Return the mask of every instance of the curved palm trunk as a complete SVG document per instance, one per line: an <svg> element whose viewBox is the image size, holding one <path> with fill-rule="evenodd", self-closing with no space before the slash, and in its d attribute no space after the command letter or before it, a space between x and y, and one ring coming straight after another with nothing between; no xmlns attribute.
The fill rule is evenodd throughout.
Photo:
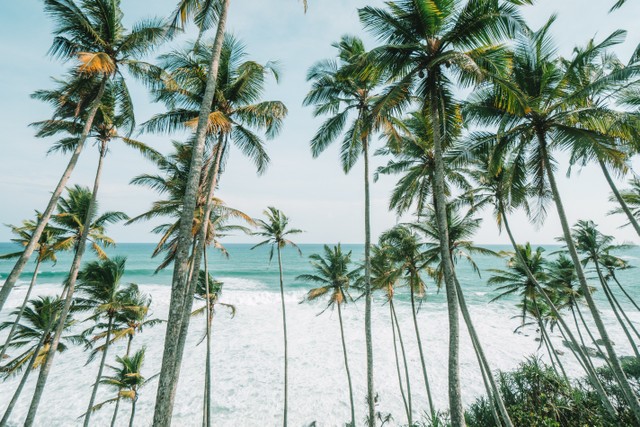
<svg viewBox="0 0 640 427"><path fill-rule="evenodd" d="M413 409L411 403L411 382L409 378L409 366L407 363L407 354L404 348L404 341L402 338L402 331L400 328L400 322L398 322L398 317L396 314L396 308L393 303L393 299L389 299L389 306L391 307L392 323L395 323L396 327L396 331L398 334L398 340L400 343L400 351L402 354L402 360L404 367L405 381L407 385L407 403L409 411L409 426L413 426ZM402 390L402 381L400 381L400 387Z"/></svg>
<svg viewBox="0 0 640 427"><path fill-rule="evenodd" d="M27 245L6 280L0 291L0 313L7 299L30 257L35 249L44 229L48 223L51 216L57 205L59 198L63 191L77 163L91 129L95 117L106 88L108 76L105 76L100 85L97 94L90 107L87 118L75 149L69 161L65 170L53 192L47 206L43 212L34 231Z"/></svg>
<svg viewBox="0 0 640 427"><path fill-rule="evenodd" d="M136 392L136 396L133 400L132 398L132 406L130 419L129 423L129 427L134 427L134 422L136 410L137 397L137 393L134 388L134 392Z"/></svg>
<svg viewBox="0 0 640 427"><path fill-rule="evenodd" d="M449 402L451 418L451 422L454 427L465 426L464 411L462 403L459 360L459 329L458 298L456 290L454 267L450 257L449 233L447 224L447 204L445 190L445 175L442 143L440 135L440 128L441 124L438 104L439 94L435 82L438 77L434 76L429 101L430 113L432 121L434 148L434 196L440 247L446 292L449 328L449 349L448 366L449 388Z"/></svg>
<svg viewBox="0 0 640 427"><path fill-rule="evenodd" d="M283 426L287 427L288 403L288 345L287 334L286 311L284 296L283 271L280 246L278 244L277 250L279 270L280 291L282 312L283 328L284 354L284 398L283 421Z"/></svg>
<svg viewBox="0 0 640 427"><path fill-rule="evenodd" d="M341 311L341 304L337 303L340 327L341 336L343 352L346 373L347 375L349 391L350 402L351 412L351 426L355 427L355 413L353 395L353 391L351 377L349 367L347 354L346 343L344 334L343 321Z"/></svg>
<svg viewBox="0 0 640 427"><path fill-rule="evenodd" d="M23 389L32 370L38 355L44 344L46 337L49 335L50 329L46 329L40 339L29 362L29 363L17 388L14 393L12 398L0 422L0 426L6 426L8 422L10 416L15 406L18 401Z"/></svg>
<svg viewBox="0 0 640 427"><path fill-rule="evenodd" d="M514 427L508 413L498 386L494 378L489 364L482 347L478 336L472 321L465 299L462 289L456 276L454 276L455 291L456 291L462 315L473 343L474 343L474 349L478 358L486 371L488 380L493 392L493 399L502 417L502 419L506 427Z"/></svg>
<svg viewBox="0 0 640 427"><path fill-rule="evenodd" d="M502 423L499 415L496 409L496 402L493 390L489 382L488 377L493 374L490 372L486 372L485 366L482 360L479 356L477 342L472 339L472 343L480 369L483 381L484 386L487 393L487 396L490 402L490 406L493 418L497 427L501 427Z"/></svg>
<svg viewBox="0 0 640 427"><path fill-rule="evenodd" d="M121 399L119 392L118 394L110 426L115 427ZM127 345L125 356L126 358L130 355L131 346L133 338L133 335L129 335Z"/></svg>
<svg viewBox="0 0 640 427"><path fill-rule="evenodd" d="M369 169L369 141L366 136L363 140L364 174L365 208L365 258L364 262L365 266L365 333L366 347L367 369L367 393L368 415L368 423L370 427L375 427L375 398L373 372L373 351L372 334L371 315L372 303L371 280L371 267L370 258L371 240L370 217L370 192Z"/></svg>
<svg viewBox="0 0 640 427"><path fill-rule="evenodd" d="M588 305L598 331L608 355L613 369L614 374L617 378L624 395L637 422L640 423L640 403L635 395L623 370L619 359L614 349L603 321L591 294L586 279L573 239L564 208L553 172L550 165L550 158L548 153L544 134L539 133L538 138L544 161L544 167L551 189L554 200L562 227L567 248L575 267L578 279L586 301Z"/></svg>
<svg viewBox="0 0 640 427"><path fill-rule="evenodd" d="M109 319L107 329L107 333L105 343L105 347L103 351L95 383L94 384L87 411L85 415L83 426L88 427L89 425L91 415L100 382L105 364L110 342L112 326L113 322L113 317L109 315Z"/></svg>
<svg viewBox="0 0 640 427"><path fill-rule="evenodd" d="M417 316L415 304L415 295L414 291L413 286L410 286L410 291L412 314L413 323L420 356L421 366L427 394L429 406L429 410L433 420L435 417L435 408L433 404L432 396L431 392L430 385L427 373L426 366L420 334L417 320Z"/></svg>
<svg viewBox="0 0 640 427"><path fill-rule="evenodd" d="M38 257L32 277L31 281L24 299L17 316L6 339L5 343L0 353L0 361L3 360L10 343L23 314L34 286L36 282L41 262L41 259Z"/></svg>
<svg viewBox="0 0 640 427"><path fill-rule="evenodd" d="M189 268L189 249L192 243L192 227L198 194L198 189L203 161L203 156L209 117L216 89L220 59L230 0L223 0L215 38L212 59L207 78L207 82L201 106L193 151L183 204L178 237L178 245L175 259L168 321L165 338L165 343L156 399L153 422L154 427L166 427L170 425L175 398L180 366L177 361L182 355L178 348L180 339L182 321L185 316L184 312L186 295L185 290L188 279L187 275Z"/></svg>
<svg viewBox="0 0 640 427"><path fill-rule="evenodd" d="M409 408L403 384L398 351L396 339L396 325L393 316L391 308L390 309L390 314L393 346L397 377L398 377L399 388L401 396L407 417L408 425L411 425Z"/></svg>
<svg viewBox="0 0 640 427"><path fill-rule="evenodd" d="M72 304L75 286L81 263L86 247L89 231L91 227L92 219L95 213L97 195L99 190L104 158L107 151L107 143L103 141L95 177L92 195L87 211L87 215L70 270L67 284L65 301L46 360L40 371L34 394L31 401L27 417L25 423L25 427L31 427L34 423L36 414L54 359L69 312Z"/></svg>
<svg viewBox="0 0 640 427"><path fill-rule="evenodd" d="M609 173L608 169L605 163L599 158L599 164L608 184L613 192L616 199L620 205L623 211L626 215L637 234L640 236L640 225L620 193L612 178Z"/></svg>
<svg viewBox="0 0 640 427"><path fill-rule="evenodd" d="M207 297L206 302L206 346L205 387L204 393L205 399L205 405L203 417L203 423L204 427L209 427L211 423L211 348L212 318L213 314L211 304L208 265L207 255L205 251L204 258L205 284L205 289Z"/></svg>
<svg viewBox="0 0 640 427"><path fill-rule="evenodd" d="M638 310L640 311L640 307L638 304L627 291L621 284L618 280L615 274L611 270L611 276L614 280L623 293L627 298L632 305Z"/></svg>
<svg viewBox="0 0 640 427"><path fill-rule="evenodd" d="M525 260L519 250L511 229L509 223L504 206L500 200L499 205L500 212L502 216L503 223L511 244L514 249L517 258L524 269L525 273L530 281L535 285L536 289L549 307L563 329L576 349L578 354L582 360L584 366L589 368L585 371L590 382L596 391L607 412L614 418L617 416L617 412L608 398L607 394L599 380L593 364L584 347L584 342L579 327L577 330L580 336L583 347L577 340L554 303L540 285L528 267Z"/></svg>

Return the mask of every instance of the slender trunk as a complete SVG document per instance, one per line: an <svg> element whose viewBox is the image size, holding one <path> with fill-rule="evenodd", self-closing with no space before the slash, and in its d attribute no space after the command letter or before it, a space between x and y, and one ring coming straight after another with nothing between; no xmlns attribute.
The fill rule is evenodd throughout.
<svg viewBox="0 0 640 427"><path fill-rule="evenodd" d="M193 240L192 227L197 200L203 159L203 155L210 112L216 89L220 59L230 0L223 0L212 55L212 59L207 78L207 82L201 105L189 173L187 180L179 229L177 250L175 259L168 321L165 338L165 343L156 399L153 422L154 427L167 427L171 424L171 420L179 373L180 364L176 362L176 357L181 357L178 347L180 339L182 320L185 316L183 312L185 305L185 290L189 265L189 249Z"/></svg>
<svg viewBox="0 0 640 427"><path fill-rule="evenodd" d="M90 132L96 114L105 91L108 78L106 75L102 81L96 96L89 109L87 118L75 149L69 161L65 170L53 192L47 206L40 217L27 245L10 273L0 291L0 313L7 299L30 257L35 249L46 226L70 177L78 161L86 140Z"/></svg>
<svg viewBox="0 0 640 427"><path fill-rule="evenodd" d="M134 420L136 411L137 395L136 393L136 397L132 400L132 406L130 419L129 423L129 427L134 427Z"/></svg>
<svg viewBox="0 0 640 427"><path fill-rule="evenodd" d="M38 355L40 352L44 344L46 338L49 334L51 328L47 328L44 332L39 341L30 360L28 365L18 386L14 393L12 398L0 422L0 427L3 427L7 425L10 416L18 401L22 391L32 370Z"/></svg>
<svg viewBox="0 0 640 427"><path fill-rule="evenodd" d="M493 375L489 364L481 344L474 325L467 307L465 298L458 280L454 274L454 279L455 289L459 303L461 312L474 346L477 355L487 373L488 381L491 386L495 403L502 417L502 419L506 427L514 427L507 410L498 386Z"/></svg>
<svg viewBox="0 0 640 427"><path fill-rule="evenodd" d="M619 359L614 349L603 321L590 291L573 239L564 208L550 163L550 158L547 150L545 136L543 133L539 133L538 138L544 162L544 168L547 175L558 214L562 227L567 248L575 267L580 285L596 326L608 355L613 369L613 373L617 379L624 395L637 422L640 423L640 403L631 386L623 370Z"/></svg>
<svg viewBox="0 0 640 427"><path fill-rule="evenodd" d="M350 402L351 412L351 426L354 427L356 426L355 421L355 412L353 394L352 382L349 367L347 354L346 343L344 333L343 322L341 310L341 303L337 303L339 319L343 353L346 373L348 382Z"/></svg>
<svg viewBox="0 0 640 427"><path fill-rule="evenodd" d="M395 306L392 299L390 300L390 304L392 311L393 319L395 323L401 350L403 361L405 373L405 378L407 389L407 398L409 410L410 420L409 425L412 426L412 396L411 392L409 371L406 357L406 353L402 336L401 330L396 313Z"/></svg>
<svg viewBox="0 0 640 427"><path fill-rule="evenodd" d="M599 164L604 175L614 195L621 207L623 211L626 215L630 223L633 227L639 237L640 235L640 225L617 188L612 178L609 173L608 169L606 165L602 159L599 159Z"/></svg>
<svg viewBox="0 0 640 427"><path fill-rule="evenodd" d="M489 401L492 414L496 427L501 427L502 423L497 411L496 406L496 402L493 389L492 388L488 378L492 373L486 371L485 366L482 360L479 356L478 347L477 342L472 338L472 343L480 369L483 381L484 386L487 393L487 397Z"/></svg>
<svg viewBox="0 0 640 427"><path fill-rule="evenodd" d="M549 332L544 324L541 319L538 319L538 323L543 337L545 341L549 356L553 366L554 370L556 370L555 366L557 365L564 378L567 383L569 383L569 378L567 375L563 365L559 358L558 354L556 351L550 336Z"/></svg>
<svg viewBox="0 0 640 427"><path fill-rule="evenodd" d="M283 330L284 352L284 399L283 422L283 426L287 427L288 401L288 352L287 329L285 304L284 293L283 271L281 253L281 249L278 241L277 251L279 270L280 291L282 312Z"/></svg>
<svg viewBox="0 0 640 427"><path fill-rule="evenodd" d="M367 136L363 140L364 174L365 208L365 251L364 255L365 273L365 333L366 347L367 369L367 393L368 415L368 426L375 427L375 397L373 371L373 349L371 315L372 305L370 253L371 245L370 206L369 154L369 141Z"/></svg>
<svg viewBox="0 0 640 427"><path fill-rule="evenodd" d="M400 392L403 403L407 417L408 425L411 426L412 424L411 417L411 413L409 409L408 403L403 384L398 351L396 339L396 325L395 320L393 316L393 308L391 304L391 300L389 300L390 318L391 322L392 334L393 345L395 360L397 374Z"/></svg>
<svg viewBox="0 0 640 427"><path fill-rule="evenodd" d="M115 406L114 411L111 422L111 427L115 427L116 422L118 413L119 411L119 407L121 399L119 392L118 394ZM128 357L130 354L131 346L133 338L133 334L129 335L126 350L125 357Z"/></svg>
<svg viewBox="0 0 640 427"><path fill-rule="evenodd" d="M611 270L611 276L624 294L634 307L639 311L640 311L640 307L632 297L621 284L618 280L615 274Z"/></svg>
<svg viewBox="0 0 640 427"><path fill-rule="evenodd" d="M607 293L610 304L612 304L612 307L616 307L620 315L626 322L636 336L640 339L640 334L634 325L631 319L630 319L613 292L607 281L602 273L600 272L603 282L603 288Z"/></svg>
<svg viewBox="0 0 640 427"><path fill-rule="evenodd" d="M105 343L105 347L103 351L95 383L94 384L87 411L85 415L83 426L88 427L89 425L91 415L97 393L105 364L108 351L110 343L112 324L113 324L113 317L110 314L107 329L107 333Z"/></svg>
<svg viewBox="0 0 640 427"><path fill-rule="evenodd" d="M517 258L523 267L528 278L535 285L536 289L550 309L569 338L571 342L577 349L578 354L582 360L584 365L589 368L586 372L590 382L596 391L607 412L614 418L617 416L617 412L609 400L607 394L598 378L597 374L589 356L577 340L562 316L556 306L546 293L528 267L519 249L511 230L504 206L499 200L499 207L503 222L506 231ZM580 328L577 332L580 333Z"/></svg>
<svg viewBox="0 0 640 427"><path fill-rule="evenodd" d="M204 392L205 400L205 404L203 420L203 426L208 427L211 425L211 331L212 313L210 289L207 254L205 250L204 259L205 282L206 302L206 355L205 378L205 388Z"/></svg>
<svg viewBox="0 0 640 427"><path fill-rule="evenodd" d="M636 357L640 359L640 353L626 325L625 320L621 316L618 310L618 308L602 275L599 265L596 260L596 270L602 286L605 295L611 307L614 314L633 350Z"/></svg>
<svg viewBox="0 0 640 427"><path fill-rule="evenodd" d="M434 146L434 197L436 201L435 206L439 235L441 255L446 292L449 328L449 348L448 365L449 387L449 402L452 427L465 427L464 411L462 403L459 358L459 304L457 295L453 264L450 257L450 247L447 214L447 203L445 189L445 173L442 143L440 135L440 129L441 123L439 114L438 101L439 95L437 85L437 76L432 76L433 80L429 103L432 123Z"/></svg>
<svg viewBox="0 0 640 427"><path fill-rule="evenodd" d="M32 277L31 281L24 299L19 311L7 337L4 345L0 353L0 362L3 360L10 343L23 314L34 286L36 282L41 261L40 257L38 257Z"/></svg>
<svg viewBox="0 0 640 427"><path fill-rule="evenodd" d="M73 300L75 286L81 263L86 247L88 237L96 207L96 201L99 189L104 159L107 151L107 144L103 141L100 152L100 155L95 177L93 190L90 202L87 211L87 216L84 223L73 261L71 266L67 283L65 302L45 363L41 368L36 386L25 423L25 427L31 427L34 423L36 414L54 359L65 325Z"/></svg>
<svg viewBox="0 0 640 427"><path fill-rule="evenodd" d="M426 366L420 334L417 320L417 316L415 304L415 293L412 285L411 284L410 289L412 316L420 358L422 371L426 389L428 399L430 415L434 418L435 416L435 408L433 404L432 396Z"/></svg>

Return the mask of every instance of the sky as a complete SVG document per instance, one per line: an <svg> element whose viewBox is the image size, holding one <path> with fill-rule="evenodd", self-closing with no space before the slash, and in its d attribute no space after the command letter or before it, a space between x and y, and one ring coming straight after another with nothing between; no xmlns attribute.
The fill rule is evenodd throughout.
<svg viewBox="0 0 640 427"><path fill-rule="evenodd" d="M245 43L250 59L262 62L279 60L282 72L280 83L268 83L264 100L283 100L290 112L280 135L266 145L272 161L267 172L260 177L240 152L233 149L217 195L227 204L257 218L267 206L279 207L290 217L292 225L306 231L296 239L301 243L364 242L363 170L361 162L346 176L340 168L337 143L315 160L311 155L308 143L322 121L313 117L311 108L301 107L309 86L305 73L315 62L336 55L331 45L344 34L359 35L371 49L377 42L361 28L356 10L366 5L384 5L381 0L309 0L310 6L306 15L298 0L232 0L228 29ZM35 90L52 87L51 77L60 77L71 64L63 63L46 56L52 37L52 24L43 11L42 2L35 0L3 3L0 19L0 157L0 224L15 224L33 215L34 209L43 210L68 158L59 154L46 155L52 139L37 139L29 123L50 117L49 107L29 97ZM640 2L629 2L622 10L609 14L608 9L614 0L538 0L535 6L523 7L522 12L532 29L541 26L554 13L558 15L552 33L561 53L568 56L575 45L582 45L593 36L598 40L619 28L629 30L626 41L614 50L625 61L640 41L637 19L640 14ZM614 235L619 242L638 242L630 228L621 229L624 218L610 215L609 189L599 169L593 166L573 170L570 178L566 177L566 157L560 156L558 179L570 223L583 219L593 219L604 233ZM115 143L106 159L99 199L100 210L120 210L132 216L145 212L157 195L145 188L128 185L131 178L142 173L154 172L153 166L131 150ZM540 244L553 243L562 232L552 205L543 225L532 226L522 213L516 213L511 221L517 240ZM397 177L392 176L382 178L372 186L372 229L374 237L404 219L388 211L389 196ZM122 5L127 26L142 18L167 15L175 8L176 0L123 0ZM157 242L157 236L149 232L157 222L112 226L108 233L118 242ZM139 83L131 82L138 124L163 111L163 105L152 104L149 94ZM69 184L91 185L97 160L97 147L87 146ZM489 213L485 213L483 225L476 237L477 242L485 244L509 243L507 237L500 233ZM169 152L172 136L143 134L136 137L165 154ZM164 47L162 51L181 46L195 34L192 27L187 33ZM255 238L240 235L227 238L229 242L253 242ZM8 241L11 237L8 227L0 227L0 241ZM386 163L385 158L373 158L373 168ZM636 159L633 165L638 170L640 161Z"/></svg>

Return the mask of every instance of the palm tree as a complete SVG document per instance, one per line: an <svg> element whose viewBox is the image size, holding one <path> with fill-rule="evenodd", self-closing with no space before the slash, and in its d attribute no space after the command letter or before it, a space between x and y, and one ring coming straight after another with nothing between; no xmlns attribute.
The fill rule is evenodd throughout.
<svg viewBox="0 0 640 427"><path fill-rule="evenodd" d="M605 270L605 279L609 280L613 279L623 293L634 307L640 312L640 307L634 299L620 282L617 277L616 271L621 270L625 270L633 268L629 263L629 262L621 258L608 254L599 260L601 265Z"/></svg>
<svg viewBox="0 0 640 427"><path fill-rule="evenodd" d="M627 315L609 286L601 265L601 260L607 258L611 257L610 252L618 248L617 246L613 245L613 237L605 235L599 232L595 224L591 221L580 220L572 229L576 248L583 256L582 263L585 267L590 264L594 266L600 283L613 312L621 326L636 356L640 359L640 352L637 347L636 343L628 329L630 328L639 339L640 335Z"/></svg>
<svg viewBox="0 0 640 427"><path fill-rule="evenodd" d="M409 371L404 344L400 327L397 317L394 303L395 289L402 275L402 271L398 266L396 260L393 259L390 247L382 242L377 245L372 246L371 267L371 283L373 291L380 291L384 292L389 306L395 359L400 391L407 415L408 426L413 426L412 399ZM406 385L406 395L404 389L396 341L396 333L399 341L402 355Z"/></svg>
<svg viewBox="0 0 640 427"><path fill-rule="evenodd" d="M206 344L207 348L206 352L205 373L204 401L203 418L203 426L211 426L211 402L212 398L211 387L211 354L212 324L216 305L222 306L230 310L232 318L236 312L236 307L219 301L222 293L223 283L214 279L208 272L206 259L205 261L205 271L201 270L198 277L195 298L205 302L204 306L193 311L192 315L205 314L206 333L203 339L206 339Z"/></svg>
<svg viewBox="0 0 640 427"><path fill-rule="evenodd" d="M117 357L116 359L118 366L109 366L113 371L113 376L104 376L100 378L100 383L114 387L117 391L116 397L100 403L90 408L90 413L98 410L108 403L118 402L123 398L131 401L131 413L129 421L129 427L133 427L136 411L136 405L140 395L140 389L146 385L158 375L147 378L143 377L141 373L146 351L143 347L131 356Z"/></svg>
<svg viewBox="0 0 640 427"><path fill-rule="evenodd" d="M619 214L626 213L628 219L634 218L636 222L640 220L640 179L634 178L629 181L630 188L620 191L619 194L613 194L610 198L610 202L618 202L621 206L614 209L611 213ZM627 212L625 212L623 206L627 206ZM623 203L619 203L621 199ZM630 224L634 224L631 221Z"/></svg>
<svg viewBox="0 0 640 427"><path fill-rule="evenodd" d="M78 275L79 283L78 290L80 294L79 304L87 309L92 308L94 313L89 319L98 323L86 332L88 334L93 332L95 328L106 328L104 344L101 350L102 355L96 380L92 387L92 391L87 411L84 417L84 427L88 426L100 382L111 340L111 336L118 313L125 311L145 311L144 307L127 306L130 301L126 294L136 290L121 288L121 279L125 272L126 258L117 257L112 260L108 259L99 261L93 261L86 264ZM98 350L92 352L89 361L97 354ZM136 284L128 286L137 288ZM102 338L99 335L96 339Z"/></svg>
<svg viewBox="0 0 640 427"><path fill-rule="evenodd" d="M468 119L484 126L498 125L502 129L497 139L486 139L480 145L494 144L496 160L511 150L525 154L529 171L533 177L533 182L539 194L544 195L550 189L562 227L567 249L576 269L577 277L613 369L614 376L619 383L636 419L640 422L640 403L630 386L588 286L587 280L576 249L554 173L556 163L550 150L568 148L574 151L593 152L607 146L614 156L616 150L611 147L611 138L599 131L607 124L598 121L598 117L607 113L606 107L599 105L588 107L581 101L591 93L602 89L608 82L624 80L630 71L607 76L605 81L599 81L577 90L571 87L573 67L579 67L589 52L576 54L568 63L559 64L555 56L555 50L548 34L553 18L538 31L522 30L517 38L513 60L512 83L515 89L506 91L501 88L484 88L472 96L470 104L466 107ZM505 91L519 99L516 103L505 98ZM608 38L603 44L610 43Z"/></svg>
<svg viewBox="0 0 640 427"><path fill-rule="evenodd" d="M1 367L0 371L6 376L15 375L24 370L22 378L1 420L0 425L6 425L31 372L37 369L42 369L47 359L53 338L53 332L60 319L60 315L65 301L57 297L50 297L46 296L30 300L27 306L22 313L22 320L16 328L14 338L10 344L11 348L22 348L27 347L25 351L18 355ZM63 352L67 350L66 342L77 343L81 340L77 337L65 337L57 348L57 352ZM74 322L70 315L65 320L64 330L68 329ZM0 326L0 331L13 326L13 322L3 322Z"/></svg>
<svg viewBox="0 0 640 427"><path fill-rule="evenodd" d="M252 249L266 245L270 245L269 257L269 261L272 261L275 249L277 253L279 272L280 291L283 323L284 353L284 396L283 425L286 427L287 423L288 401L288 352L286 312L285 307L284 290L283 269L281 251L287 246L291 246L297 250L300 255L303 255L296 244L289 240L288 236L302 233L302 230L289 228L289 218L281 211L273 207L269 207L264 211L265 219L257 220L258 231L254 232L253 235L262 237L267 239L252 247Z"/></svg>
<svg viewBox="0 0 640 427"><path fill-rule="evenodd" d="M445 276L450 328L449 363L449 397L452 425L465 425L461 396L459 366L459 339L458 310L454 266L449 258L445 180L445 168L443 158L443 136L449 131L447 127L449 106L453 98L452 89L456 78L464 86L476 85L493 75L503 75L508 63L507 49L498 42L512 35L520 23L515 5L497 0L473 1L463 3L446 0L415 0L411 1L389 1L386 8L366 7L359 10L360 19L366 29L370 31L385 44L375 50L380 66L396 78L398 90L389 90L395 96L415 97L420 104L420 114L430 116L433 129L434 169L434 190L438 223L440 230L442 258Z"/></svg>
<svg viewBox="0 0 640 427"><path fill-rule="evenodd" d="M307 80L312 82L312 88L304 100L304 105L313 105L315 116L330 116L321 126L311 141L311 150L314 157L318 156L335 140L342 138L341 159L343 169L347 174L353 167L362 153L364 163L365 235L364 283L365 299L365 329L367 352L367 395L369 426L375 423L375 396L373 378L373 350L371 328L371 313L370 252L371 248L369 154L371 137L383 127L392 128L390 113L398 106L389 100L382 108L378 104L381 88L385 80L382 69L374 67L370 60L370 55L365 49L363 42L358 38L344 35L341 41L332 45L338 50L337 60L325 60L317 63L308 71Z"/></svg>
<svg viewBox="0 0 640 427"><path fill-rule="evenodd" d="M41 263L46 262L57 263L57 252L67 249L61 240L62 230L48 225L43 229L41 236L35 249L37 256L35 265L31 280L24 299L3 346L0 352L0 362L4 359L6 352L28 302L32 291L36 283ZM10 226L11 230L17 237L11 240L17 244L26 247L31 238L31 234L37 225L37 221L29 220L24 220L21 226ZM8 254L0 256L0 259L10 259L20 256L22 251Z"/></svg>
<svg viewBox="0 0 640 427"><path fill-rule="evenodd" d="M424 256L424 245L410 228L404 225L399 225L386 232L380 237L380 241L388 248L391 258L398 264L398 268L401 272L402 278L407 284L410 290L413 323L420 356L421 366L427 394L429 407L429 413L433 419L436 410L434 405L427 372L422 343L417 320L416 296L420 300L426 298L426 284L421 274L426 266L426 260Z"/></svg>
<svg viewBox="0 0 640 427"><path fill-rule="evenodd" d="M63 118L80 117L84 122L83 128L72 136L77 138L73 146L71 158L46 207L29 243L15 265L0 292L0 311L23 269L36 246L41 234L50 218L78 160L85 143L93 128L93 122L98 112L109 81L118 88L119 99L129 99L129 93L122 73L125 69L138 76L141 69L150 67L137 60L166 38L166 33L160 20L147 20L133 25L133 30L129 31L123 26L119 0L82 0L79 5L73 0L45 0L44 4L46 13L53 18L55 36L49 52L52 56L65 60L76 58L79 63L75 72L82 77L81 84L86 86L86 79L90 79L93 87L89 92L89 97L82 96L77 105L83 113L69 116ZM32 424L38 402L34 402L33 415L28 418L28 424ZM43 389L43 381L38 389Z"/></svg>
<svg viewBox="0 0 640 427"><path fill-rule="evenodd" d="M349 425L355 427L355 413L352 384L348 361L342 314L342 304L346 304L349 300L353 301L348 290L351 283L356 279L358 274L358 270L350 270L351 256L352 252L343 253L340 244L331 248L324 244L324 256L313 253L310 257L314 273L300 275L295 279L312 283L319 286L308 291L303 301L314 301L324 296L328 297L328 304L324 311L337 307L345 366L348 381L351 410L351 421Z"/></svg>

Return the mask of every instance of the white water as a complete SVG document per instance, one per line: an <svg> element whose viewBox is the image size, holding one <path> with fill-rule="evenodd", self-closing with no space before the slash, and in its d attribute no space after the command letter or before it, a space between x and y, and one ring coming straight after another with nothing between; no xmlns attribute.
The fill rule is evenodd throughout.
<svg viewBox="0 0 640 427"><path fill-rule="evenodd" d="M214 318L213 359L213 426L281 426L283 350L279 295L258 282L235 278L220 278L226 283L222 301L237 306L237 315L232 319L221 307ZM316 420L318 426L341 426L349 419L348 391L342 356L337 313L328 311L317 317L324 304L298 304L302 297L302 291L287 294L290 360L289 422L291 426L305 426ZM57 355L38 413L36 425L68 426L81 424L79 417L87 408L91 385L97 372L98 358L86 366L87 354L80 348L71 348L68 352ZM526 357L538 353L534 330L527 330L529 336L512 333L520 321L512 318L516 313L512 304L495 303L470 306L475 324L492 367L507 370L514 368ZM391 425L407 424L398 386L389 318L388 306L376 302L373 315L375 386L380 398L378 409L395 417ZM173 418L173 426L189 426L201 424L205 344L196 345L204 332L204 317L194 317L185 354ZM442 410L447 407L447 352L448 334L446 310L443 304L424 303L418 315L435 404ZM365 413L366 372L363 317L363 304L345 306L344 316L351 371L354 384L357 424L363 424ZM408 356L415 419L428 408L408 303L399 303L397 308ZM461 371L464 403L468 404L484 391L476 360L462 324ZM134 350L146 345L148 354L142 374L148 377L156 373L161 365L164 324L146 330L133 341ZM151 425L157 381L142 390L137 407L136 426ZM141 285L141 289L153 296L153 317L167 318L170 287L164 285ZM13 413L10 425L19 425L25 419L37 374L33 372ZM620 354L629 353L624 336L606 309L604 315ZM19 375L0 384L0 408L5 409L20 379ZM114 406L107 406L92 416L92 426L109 425ZM581 369L567 348L562 359L571 375L582 375ZM24 296L25 289L22 285L12 293L7 306L17 306ZM130 411L128 403L122 402L117 425L127 425ZM39 285L34 293L41 295L59 292L59 285ZM123 342L110 348L108 363L113 363L116 355L125 353ZM98 393L98 402L114 397L114 391L102 385ZM0 320L8 320L8 310L4 310ZM557 348L562 349L560 339L556 336ZM546 358L542 349L538 354Z"/></svg>

